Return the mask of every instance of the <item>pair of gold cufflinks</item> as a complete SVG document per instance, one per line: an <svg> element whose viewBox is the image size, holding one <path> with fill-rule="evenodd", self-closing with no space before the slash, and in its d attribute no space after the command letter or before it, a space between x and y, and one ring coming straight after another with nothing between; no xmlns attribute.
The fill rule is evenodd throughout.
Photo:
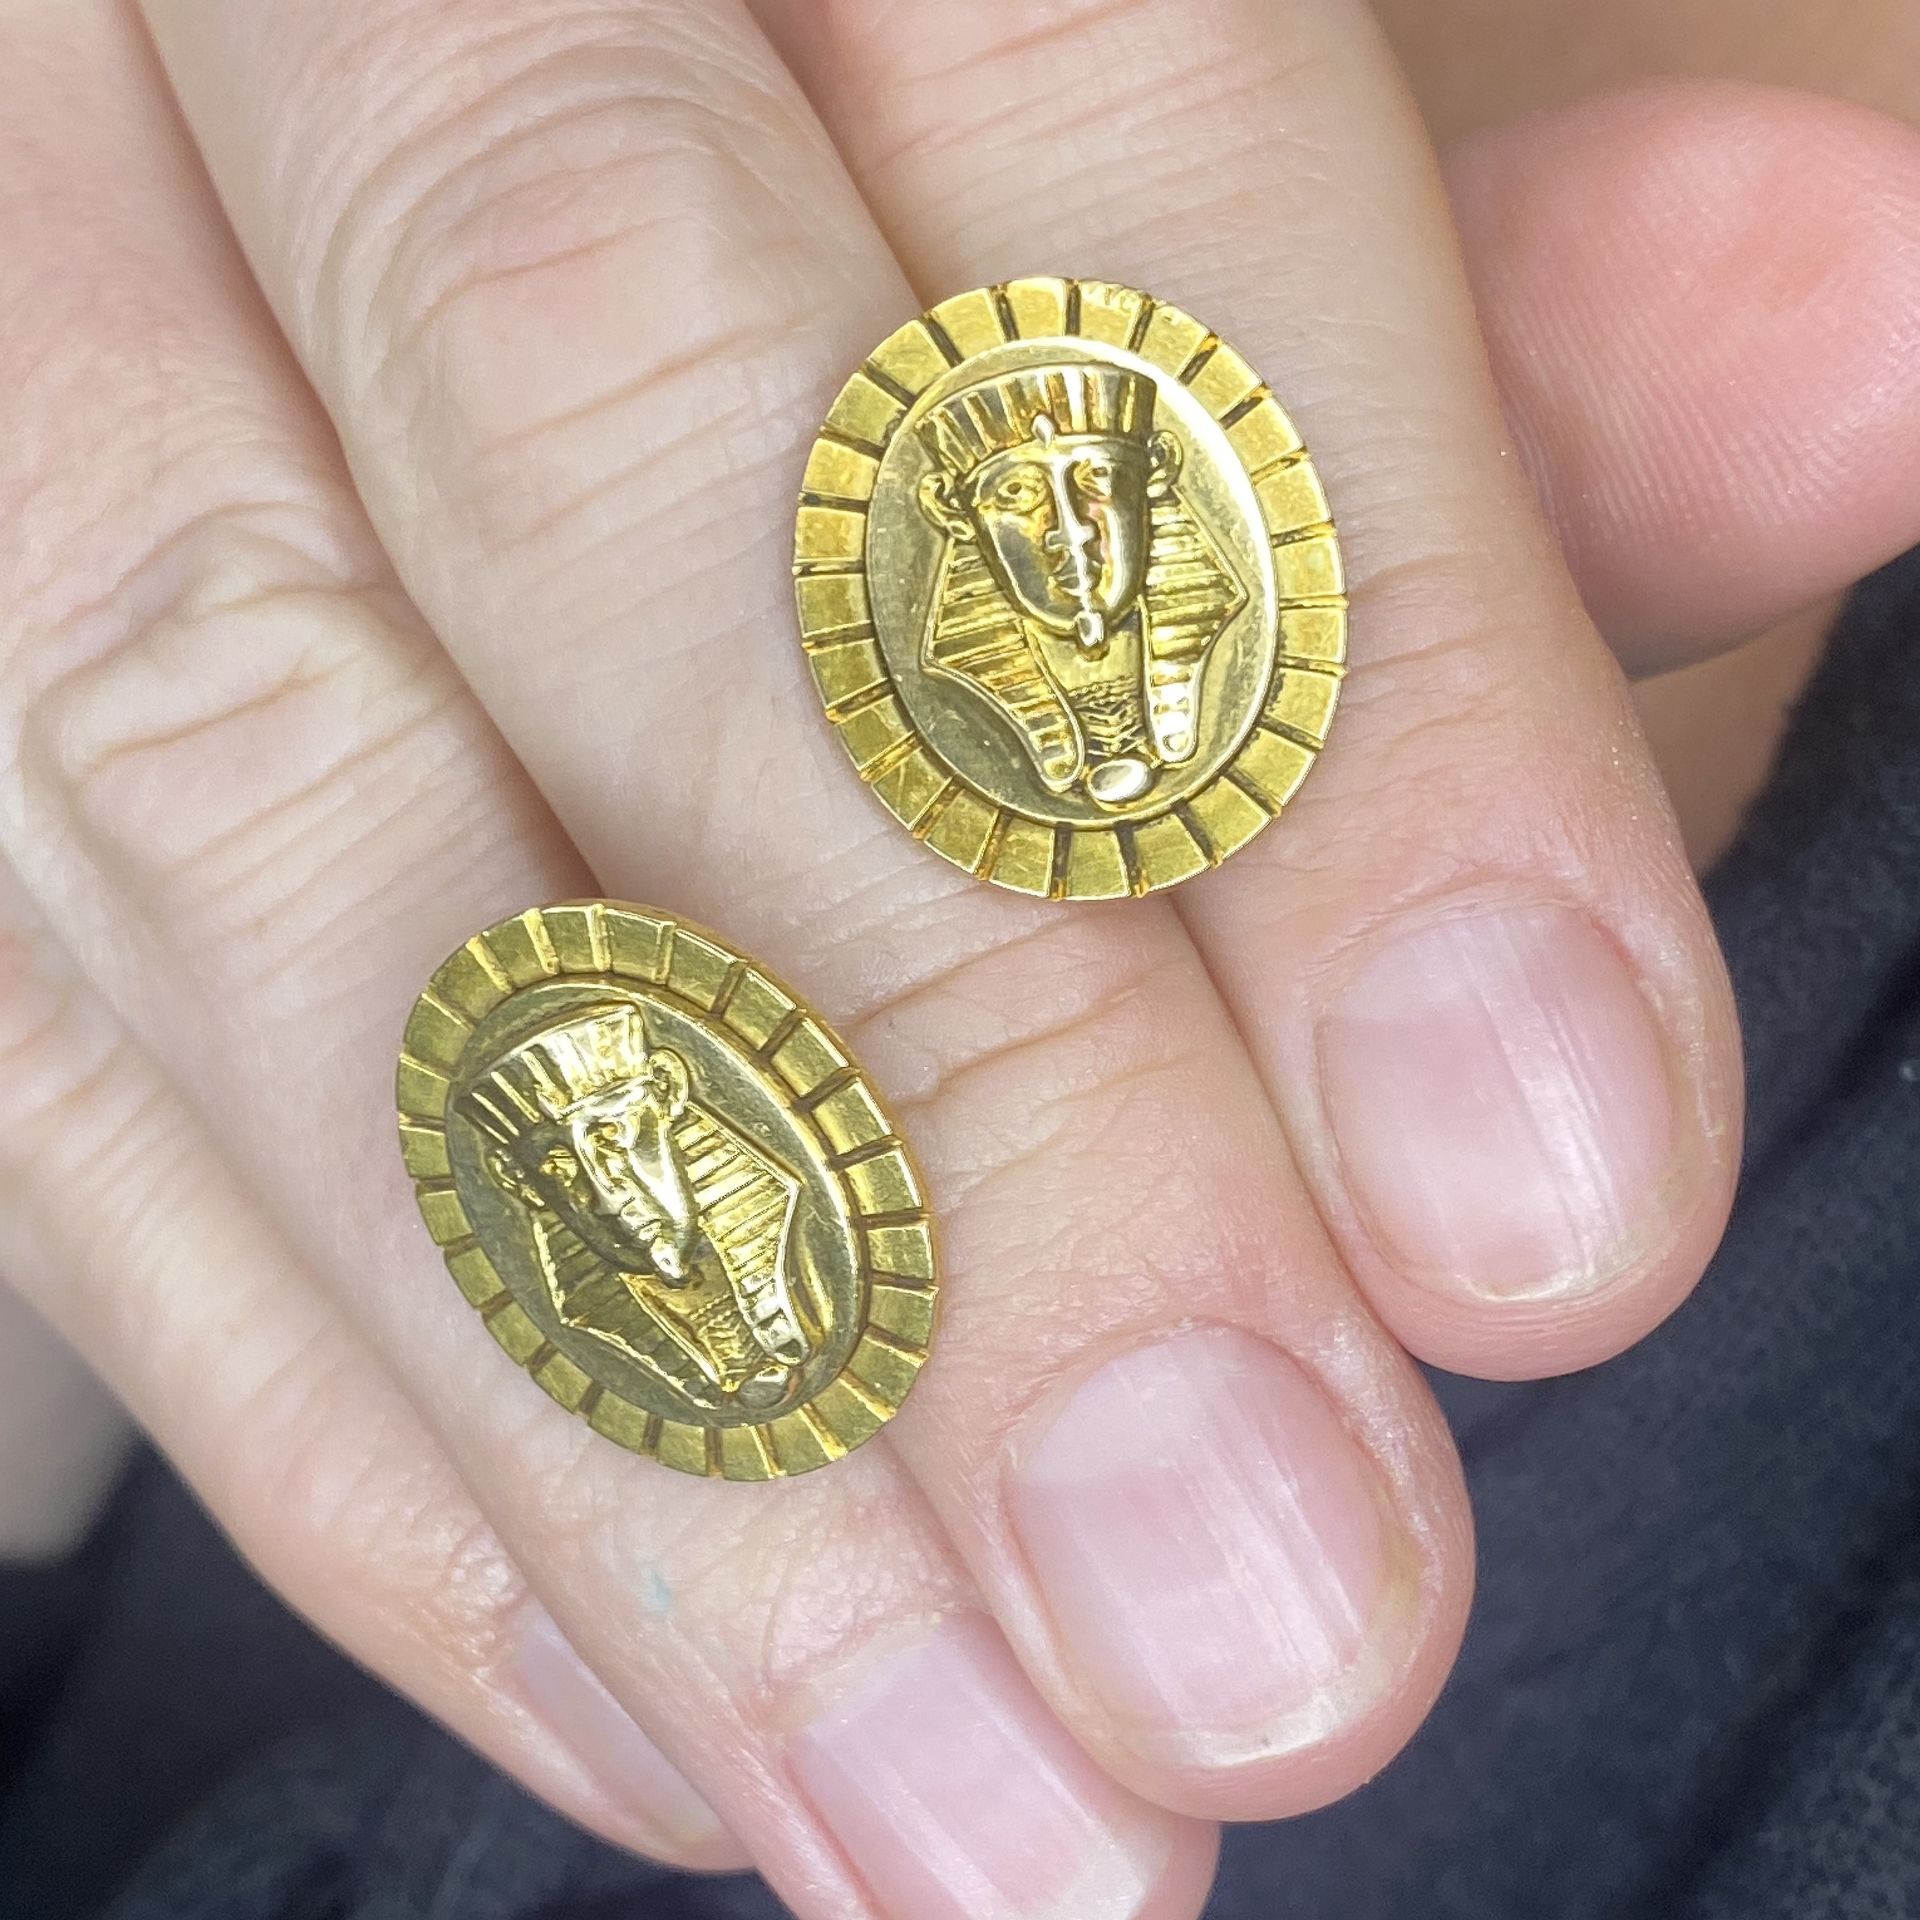
<svg viewBox="0 0 1920 1920"><path fill-rule="evenodd" d="M954 297L892 334L850 379L833 405L805 470L793 560L802 640L825 709L862 778L916 840L984 881L1055 901L1118 900L1168 887L1218 865L1280 814L1322 749L1345 668L1347 612L1338 537L1308 451L1268 387L1233 348L1181 310L1114 283L1034 278ZM844 1043L796 994L717 936L656 910L591 901L532 910L472 937L436 973L409 1018L397 1080L403 1150L425 1220L456 1280L503 1348L556 1400L618 1443L694 1474L764 1481L833 1462L894 1414L929 1354L939 1286L926 1192L906 1145Z"/></svg>

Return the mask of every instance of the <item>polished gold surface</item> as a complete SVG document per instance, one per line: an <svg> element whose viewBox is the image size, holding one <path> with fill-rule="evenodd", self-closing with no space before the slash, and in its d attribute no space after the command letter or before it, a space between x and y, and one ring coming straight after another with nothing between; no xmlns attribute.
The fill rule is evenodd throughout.
<svg viewBox="0 0 1920 1920"><path fill-rule="evenodd" d="M861 775L913 834L952 862L998 885L1059 900L1143 895L1214 867L1280 814L1323 748L1344 669L1348 618L1338 536L1307 450L1271 391L1231 346L1179 309L1110 283L1035 278L957 296L887 339L841 391L807 465L794 554L801 629L821 697Z"/></svg>
<svg viewBox="0 0 1920 1920"><path fill-rule="evenodd" d="M438 969L409 1018L396 1085L403 1151L425 1221L456 1281L499 1343L558 1402L622 1445L694 1474L763 1481L829 1464L870 1436L896 1411L926 1358L937 1303L932 1237L921 1182L906 1148L841 1041L794 994L711 934L648 909L592 900L530 911L473 937Z"/></svg>

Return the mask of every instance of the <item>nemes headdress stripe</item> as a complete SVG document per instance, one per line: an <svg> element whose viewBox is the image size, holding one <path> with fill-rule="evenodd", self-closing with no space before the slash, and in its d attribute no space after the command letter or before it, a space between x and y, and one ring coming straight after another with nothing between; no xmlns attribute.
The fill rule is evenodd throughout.
<svg viewBox="0 0 1920 1920"><path fill-rule="evenodd" d="M639 1011L627 1005L596 1011L528 1041L504 1057L467 1095L466 1105L476 1124L502 1145L511 1144L531 1128L562 1121L583 1102L644 1074L648 1047Z"/></svg>
<svg viewBox="0 0 1920 1920"><path fill-rule="evenodd" d="M1156 394L1152 381L1126 368L1081 365L1019 370L970 388L935 406L918 427L923 444L950 473L963 477L992 456L1046 437L1085 435L1144 436L1152 431Z"/></svg>

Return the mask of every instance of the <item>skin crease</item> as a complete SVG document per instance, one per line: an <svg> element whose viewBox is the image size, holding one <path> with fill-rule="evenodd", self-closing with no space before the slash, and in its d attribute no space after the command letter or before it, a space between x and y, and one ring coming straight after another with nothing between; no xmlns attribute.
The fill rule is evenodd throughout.
<svg viewBox="0 0 1920 1920"><path fill-rule="evenodd" d="M315 1551L311 1542L273 1547L271 1537L275 1522L271 1504L232 1486L232 1467L227 1469L225 1510L283 1585L358 1651L405 1683L428 1695L431 1704L508 1765L530 1775L538 1787L615 1836L705 1864L716 1864L729 1855L724 1847L676 1848L648 1832L644 1821L636 1821L609 1807L591 1783L569 1775L565 1754L541 1754L538 1735L527 1736L512 1695L514 1683L489 1657L471 1660L467 1691L457 1682L428 1681L421 1652L407 1649L403 1637L384 1631L354 1612L353 1582L344 1575L355 1549L347 1546L336 1553L331 1569L324 1553ZM143 1382L137 1345L127 1341L124 1327L117 1336L105 1323L112 1315L75 1307L67 1326L99 1351L105 1371L116 1375L147 1421L165 1432L171 1418L167 1396L157 1393L151 1379ZM420 1623L420 1645L431 1646L436 1639L485 1646L492 1630L510 1634L515 1609L524 1602L510 1567L503 1564L487 1577L498 1589L497 1612L486 1615L497 1625L484 1631L470 1627L449 1635L420 1604L391 1594L384 1604L403 1612L411 1609ZM427 1533L478 1539L477 1559L492 1566L485 1556L499 1551L479 1515L463 1513L455 1481L455 1491L432 1495L429 1504L437 1519ZM1724 833L1726 819L1737 816L1740 800L1737 783L1700 782L1699 819L1721 821L1717 830L1698 829L1689 837L1696 849L1709 845L1715 833ZM1537 159L1519 147L1465 163L1481 169L1481 178L1521 180L1541 172ZM179 1439L180 1450L190 1462L199 1460L202 1483L222 1484L212 1462L215 1448L206 1440ZM1791 680L1775 657L1758 712L1778 711L1783 699L1781 686ZM62 1266L48 1266L46 1259L9 1261L10 1267L24 1280L30 1270L57 1271L77 1258L74 1249L63 1249L53 1255ZM1742 687L1761 683L1749 674L1748 658L1736 653L1727 659L1740 667ZM1764 754L1750 757L1741 777L1750 784L1764 764ZM371 1491L362 1497L377 1507L379 1497ZM1697 762L1681 758L1675 764L1697 768ZM422 1571L416 1575L430 1587L431 1575ZM1597 137L1590 126L1582 135L1591 141ZM202 1410L202 1423L211 1423L211 1413ZM322 1422L316 1439L324 1442L325 1426ZM396 1589L406 1586L404 1578L390 1584ZM1577 530L1578 520L1568 521L1569 530ZM420 1444L431 1450L432 1444L422 1436ZM1756 663L1763 657L1758 651L1749 658ZM1551 474L1537 476L1550 483ZM1684 729L1678 742L1685 747Z"/></svg>

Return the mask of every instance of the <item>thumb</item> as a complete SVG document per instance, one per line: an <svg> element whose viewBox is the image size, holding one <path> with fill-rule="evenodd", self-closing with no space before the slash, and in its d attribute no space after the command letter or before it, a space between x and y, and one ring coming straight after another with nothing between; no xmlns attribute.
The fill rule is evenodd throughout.
<svg viewBox="0 0 1920 1920"><path fill-rule="evenodd" d="M1657 672L1718 651L1836 592L1920 541L1920 131L1868 110L1790 91L1717 83L1660 83L1589 101L1465 139L1450 154L1448 172L1486 336L1515 437L1593 615L1631 672Z"/></svg>

